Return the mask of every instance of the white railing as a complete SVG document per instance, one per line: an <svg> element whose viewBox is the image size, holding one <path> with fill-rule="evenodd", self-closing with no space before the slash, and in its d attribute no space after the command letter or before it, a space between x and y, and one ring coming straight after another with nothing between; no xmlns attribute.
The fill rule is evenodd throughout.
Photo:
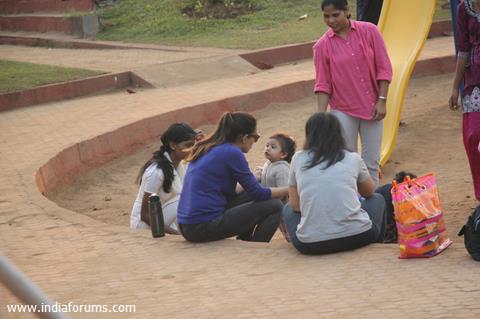
<svg viewBox="0 0 480 319"><path fill-rule="evenodd" d="M46 305L53 306L54 303L47 297L39 287L29 280L27 276L19 269L6 257L0 254L0 284L2 284L23 302L27 305L36 305L40 309ZM70 317L58 312L36 312L37 316L43 319L67 319ZM2 318L1 309L0 307L0 319Z"/></svg>

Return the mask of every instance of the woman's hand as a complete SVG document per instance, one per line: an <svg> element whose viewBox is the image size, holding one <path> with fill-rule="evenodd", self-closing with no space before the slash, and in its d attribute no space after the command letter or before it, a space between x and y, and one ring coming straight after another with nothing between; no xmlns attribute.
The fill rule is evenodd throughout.
<svg viewBox="0 0 480 319"><path fill-rule="evenodd" d="M459 104L458 101L459 95L458 90L453 89L452 92L452 93L449 99L449 105L450 109L454 111L458 109L459 108Z"/></svg>
<svg viewBox="0 0 480 319"><path fill-rule="evenodd" d="M384 119L386 115L386 101L384 100L378 100L374 108L372 119L372 120L379 121Z"/></svg>

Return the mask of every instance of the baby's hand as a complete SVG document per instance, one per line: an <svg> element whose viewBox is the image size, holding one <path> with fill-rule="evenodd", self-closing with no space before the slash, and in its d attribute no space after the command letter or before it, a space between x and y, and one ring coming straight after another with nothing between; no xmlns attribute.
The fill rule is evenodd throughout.
<svg viewBox="0 0 480 319"><path fill-rule="evenodd" d="M256 179L260 181L261 179L262 174L263 170L263 167L259 166L258 165L255 169L254 174L256 178Z"/></svg>

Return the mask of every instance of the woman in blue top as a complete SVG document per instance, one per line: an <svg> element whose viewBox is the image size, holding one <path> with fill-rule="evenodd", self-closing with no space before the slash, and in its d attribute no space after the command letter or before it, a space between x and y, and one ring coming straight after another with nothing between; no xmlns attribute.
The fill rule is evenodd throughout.
<svg viewBox="0 0 480 319"><path fill-rule="evenodd" d="M182 234L188 241L197 242L207 242L236 236L240 239L248 241L269 242L279 225L283 206L281 200L271 198L281 198L287 195L288 191L286 187L278 188L265 188L261 186L250 170L244 154L248 152L259 137L256 131L256 119L250 114L241 112L225 113L220 120L215 131L208 137L194 146L191 155L186 159L189 164L185 178L178 208L178 221ZM231 207L236 194L235 189L237 181L253 201Z"/></svg>

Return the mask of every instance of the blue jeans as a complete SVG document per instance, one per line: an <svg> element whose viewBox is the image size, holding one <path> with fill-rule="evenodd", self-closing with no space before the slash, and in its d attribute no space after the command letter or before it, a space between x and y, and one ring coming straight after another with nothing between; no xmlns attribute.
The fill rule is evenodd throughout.
<svg viewBox="0 0 480 319"><path fill-rule="evenodd" d="M385 237L386 227L385 201L382 196L378 194L374 194L362 202L361 206L368 214L372 222L372 228L366 232L351 236L329 240L309 243L304 243L299 240L296 235L297 227L300 222L301 214L292 210L290 203L284 207L283 216L287 231L293 245L298 251L304 254L325 254L356 249L375 242L383 242Z"/></svg>

